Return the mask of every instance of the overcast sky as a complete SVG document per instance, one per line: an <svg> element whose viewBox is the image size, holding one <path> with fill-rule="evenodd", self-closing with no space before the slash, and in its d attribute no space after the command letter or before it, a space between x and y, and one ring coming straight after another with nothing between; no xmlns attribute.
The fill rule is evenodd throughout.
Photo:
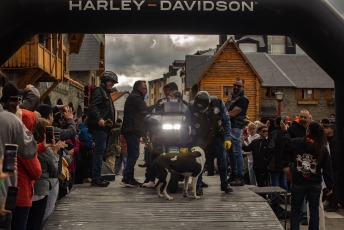
<svg viewBox="0 0 344 230"><path fill-rule="evenodd" d="M218 36L214 35L195 36L189 35L153 35L106 35L106 65L106 70L113 70L119 77L119 81L118 88L124 86L132 85L136 80L141 79L148 80L160 78L168 71L168 66L175 60L184 60L186 55L193 54L198 50L203 50L216 47L218 40Z"/></svg>
<svg viewBox="0 0 344 230"><path fill-rule="evenodd" d="M184 60L186 55L194 54L198 50L205 50L211 48L215 48L219 40L217 35L132 35L114 35L106 35L105 58L106 62L105 64L106 70L114 71L119 77L119 84L116 85L119 90L130 90L135 81L141 79L148 81L154 79L161 78L164 73L168 72L168 66L175 60ZM344 14L344 0L328 0L340 13Z"/></svg>

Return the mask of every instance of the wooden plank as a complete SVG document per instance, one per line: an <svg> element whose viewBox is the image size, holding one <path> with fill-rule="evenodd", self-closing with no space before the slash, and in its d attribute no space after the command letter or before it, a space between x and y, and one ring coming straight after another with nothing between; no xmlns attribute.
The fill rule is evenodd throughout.
<svg viewBox="0 0 344 230"><path fill-rule="evenodd" d="M25 67L30 67L30 61L31 57L30 50L30 46L31 45L27 44L25 46Z"/></svg>
<svg viewBox="0 0 344 230"><path fill-rule="evenodd" d="M26 66L25 59L26 61L26 46L25 45L21 47L21 49L22 57L20 61L21 61L21 66L24 67Z"/></svg>
<svg viewBox="0 0 344 230"><path fill-rule="evenodd" d="M176 199L170 202L163 198L158 198L154 189L144 188L126 188L118 184L122 177L117 177L115 182L111 182L110 186L106 188L99 188L88 185L90 184L77 185L75 190L70 194L61 200L55 211L46 223L43 229L47 230L52 229L114 229L157 229L234 229L257 229L282 230L282 227L265 200L248 189L249 186L234 187L234 193L226 194L220 191L219 180L219 176L209 177L204 176L204 180L209 184L209 188L204 188L204 195L198 200L182 197L182 193L170 194ZM182 183L179 183L179 187L182 188Z"/></svg>

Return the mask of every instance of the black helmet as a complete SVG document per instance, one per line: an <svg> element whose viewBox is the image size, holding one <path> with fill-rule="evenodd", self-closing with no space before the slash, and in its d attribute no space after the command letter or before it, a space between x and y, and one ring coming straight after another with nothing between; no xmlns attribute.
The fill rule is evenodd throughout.
<svg viewBox="0 0 344 230"><path fill-rule="evenodd" d="M118 78L116 74L114 72L110 71L105 71L105 73L104 71L100 77L100 81L102 82L113 81L114 83L118 83Z"/></svg>
<svg viewBox="0 0 344 230"><path fill-rule="evenodd" d="M196 95L194 102L194 104L195 108L201 112L205 112L208 107L210 103L210 96L208 92L204 91L199 91Z"/></svg>

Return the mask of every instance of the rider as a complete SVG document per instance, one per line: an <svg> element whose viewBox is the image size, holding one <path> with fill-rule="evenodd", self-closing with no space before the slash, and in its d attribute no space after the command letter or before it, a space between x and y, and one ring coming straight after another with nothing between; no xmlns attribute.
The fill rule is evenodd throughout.
<svg viewBox="0 0 344 230"><path fill-rule="evenodd" d="M221 183L221 191L227 193L233 191L227 181L227 160L225 152L225 149L230 149L231 145L231 135L230 137L231 129L230 118L226 109L223 101L217 97L212 97L205 91L199 91L196 96L195 100L190 103L191 115L192 140L193 146L199 146L205 150L207 161L213 161L208 163L213 164L214 158L215 156L217 159ZM200 174L197 184L197 195L203 195L202 184L202 174Z"/></svg>
<svg viewBox="0 0 344 230"><path fill-rule="evenodd" d="M118 77L114 72L110 71L106 71L100 76L101 85L93 90L91 94L89 110L88 111L88 119L87 121L89 129L88 131L92 133L95 144L93 159L92 174L92 186L105 187L109 185L109 182L101 178L102 159L106 149L108 139L111 133L112 124L114 123L115 119L115 109L111 98L110 91L114 85L114 84L118 83Z"/></svg>

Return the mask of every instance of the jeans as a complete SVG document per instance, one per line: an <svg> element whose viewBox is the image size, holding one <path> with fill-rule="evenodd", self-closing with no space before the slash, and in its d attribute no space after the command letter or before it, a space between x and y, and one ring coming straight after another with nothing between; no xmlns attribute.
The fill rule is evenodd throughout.
<svg viewBox="0 0 344 230"><path fill-rule="evenodd" d="M275 186L280 187L288 191L288 189L286 177L285 173L276 172L270 171L270 180L271 186ZM271 200L272 200L276 197L275 196L273 193L271 196Z"/></svg>
<svg viewBox="0 0 344 230"><path fill-rule="evenodd" d="M27 226L27 230L40 230L42 226L44 215L48 198L48 196L46 196L42 199L37 201L33 201L32 204L32 206L30 210L29 215Z"/></svg>
<svg viewBox="0 0 344 230"><path fill-rule="evenodd" d="M232 146L232 151L229 151L230 163L231 167L231 171L233 175L242 175L243 177L243 164L242 145L243 129L236 128L232 128L231 138Z"/></svg>
<svg viewBox="0 0 344 230"><path fill-rule="evenodd" d="M205 150L206 154L213 154L214 157L217 158L218 170L219 170L220 178L221 182L227 182L227 164L226 153L224 147L224 141L223 137L214 137L214 138L209 146ZM202 183L202 172L199 176L197 183L197 184L199 187Z"/></svg>
<svg viewBox="0 0 344 230"><path fill-rule="evenodd" d="M307 218L307 208L306 197L305 197L303 202L301 208L300 218ZM290 168L291 172L293 171L294 163L295 162L291 162L290 164ZM293 185L294 184L291 184L291 188Z"/></svg>
<svg viewBox="0 0 344 230"><path fill-rule="evenodd" d="M126 167L127 163L127 155L129 154L125 153L121 153L120 157L116 159L115 166L115 175L119 175L121 169L122 163L123 161L124 168Z"/></svg>
<svg viewBox="0 0 344 230"><path fill-rule="evenodd" d="M256 185L256 178L253 168L253 162L248 162L248 167L250 182L251 185Z"/></svg>
<svg viewBox="0 0 344 230"><path fill-rule="evenodd" d="M12 218L11 229L14 230L26 230L27 226L28 219L30 210L31 207L20 207L16 206L15 211L14 213L13 211Z"/></svg>
<svg viewBox="0 0 344 230"><path fill-rule="evenodd" d="M140 139L138 135L134 133L125 133L124 136L126 140L127 144L127 150L128 154L127 159L127 164L124 170L123 175L123 180L126 180L130 178L134 178L134 168L137 160L139 156L139 149Z"/></svg>
<svg viewBox="0 0 344 230"><path fill-rule="evenodd" d="M103 156L105 152L107 145L108 134L106 131L98 129L94 129L92 133L94 142L95 143L93 159L92 174L92 179L97 179L101 177L101 171L103 159Z"/></svg>
<svg viewBox="0 0 344 230"><path fill-rule="evenodd" d="M321 184L320 184L310 185L304 184L298 185L293 184L292 189L291 207L291 211L290 222L291 230L299 230L300 226L300 218L301 208L305 195L309 203L310 217L309 225L309 229L315 230L319 230L319 203L321 191Z"/></svg>

